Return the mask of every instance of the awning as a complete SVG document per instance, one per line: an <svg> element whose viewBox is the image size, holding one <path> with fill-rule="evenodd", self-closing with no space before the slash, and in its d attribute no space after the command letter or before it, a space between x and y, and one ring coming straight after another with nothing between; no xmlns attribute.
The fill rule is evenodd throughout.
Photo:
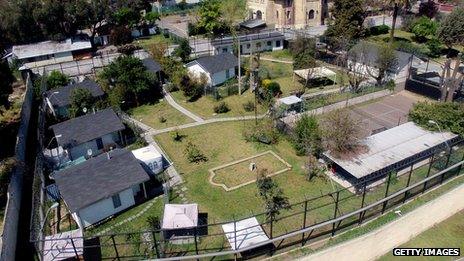
<svg viewBox="0 0 464 261"><path fill-rule="evenodd" d="M241 249L247 247L269 240L269 239L259 223L255 217L250 218L246 219L240 221L229 223L222 225L223 230L228 240L230 245L233 250ZM234 232L234 227L235 229L236 232Z"/></svg>

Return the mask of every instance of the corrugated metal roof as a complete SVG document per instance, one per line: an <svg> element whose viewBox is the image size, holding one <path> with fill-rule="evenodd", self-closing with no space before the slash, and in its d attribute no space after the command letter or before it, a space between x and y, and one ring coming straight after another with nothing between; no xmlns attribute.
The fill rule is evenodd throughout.
<svg viewBox="0 0 464 261"><path fill-rule="evenodd" d="M424 151L442 144L458 136L449 132L432 132L424 129L411 122L409 122L368 137L365 139L364 143L368 148L367 152L360 154L353 158L344 160L336 158L328 152L323 154L333 161L352 175L357 178L361 178L367 176L372 173L394 164L409 157L411 157Z"/></svg>
<svg viewBox="0 0 464 261"><path fill-rule="evenodd" d="M84 37L74 37L73 39L69 38L64 41L60 42L54 41L47 41L30 44L24 45L18 45L14 46L12 51L15 56L19 59L23 59L40 56L53 54L74 51L92 48L91 42L88 38Z"/></svg>

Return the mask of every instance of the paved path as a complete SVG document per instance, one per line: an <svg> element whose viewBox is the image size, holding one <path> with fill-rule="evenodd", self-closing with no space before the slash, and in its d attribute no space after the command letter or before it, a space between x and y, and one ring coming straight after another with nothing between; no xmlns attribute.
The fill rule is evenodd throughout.
<svg viewBox="0 0 464 261"><path fill-rule="evenodd" d="M336 246L332 247L320 252L304 257L298 260L354 260L358 261L369 260L374 260L382 256L387 253L392 249L401 245L440 222L445 220L455 214L464 209L464 184L451 191L428 203L408 213L394 221L366 235Z"/></svg>
<svg viewBox="0 0 464 261"><path fill-rule="evenodd" d="M188 117L192 119L196 122L202 122L205 120L188 110L183 107L176 102L169 92L168 93L164 87L163 88L164 97L169 104L174 108Z"/></svg>

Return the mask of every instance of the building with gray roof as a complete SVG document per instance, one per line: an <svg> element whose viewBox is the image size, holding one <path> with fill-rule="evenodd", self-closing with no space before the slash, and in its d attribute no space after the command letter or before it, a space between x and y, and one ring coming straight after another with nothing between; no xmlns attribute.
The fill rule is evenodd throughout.
<svg viewBox="0 0 464 261"><path fill-rule="evenodd" d="M136 159L132 152L125 149L116 149L111 151L89 159L82 163L65 169L54 174L54 177L61 196L72 215L81 228L91 225L126 209L136 204L140 198L146 198L146 193L145 182L150 181L150 176L143 168L140 161Z"/></svg>
<svg viewBox="0 0 464 261"><path fill-rule="evenodd" d="M80 157L88 157L98 155L104 151L109 149L118 147L124 143L121 131L125 129L125 127L118 115L111 109L107 109L75 118L53 125L50 128L54 133L56 141L60 148L61 146L71 161Z"/></svg>
<svg viewBox="0 0 464 261"><path fill-rule="evenodd" d="M216 86L223 83L231 78L235 77L235 69L238 65L238 60L236 56L231 53L226 52L213 56L207 56L199 58L185 65L190 73L193 77L199 78L203 75L207 76L208 85L212 86Z"/></svg>
<svg viewBox="0 0 464 261"><path fill-rule="evenodd" d="M51 113L56 116L61 117L68 117L68 110L71 103L72 99L73 92L77 89L87 89L96 100L101 98L105 94L97 83L91 79L85 78L82 82L74 83L55 89L47 91L45 94L45 100ZM86 108L90 110L92 108Z"/></svg>
<svg viewBox="0 0 464 261"><path fill-rule="evenodd" d="M237 38L237 40L240 45L240 54L247 54L259 52L268 51L282 50L284 45L285 35L278 31L268 31L266 32L262 32L249 34L239 35ZM235 40L232 36L225 36L227 37L217 38L212 40L211 44L214 48L214 54L218 54L228 52L232 53Z"/></svg>

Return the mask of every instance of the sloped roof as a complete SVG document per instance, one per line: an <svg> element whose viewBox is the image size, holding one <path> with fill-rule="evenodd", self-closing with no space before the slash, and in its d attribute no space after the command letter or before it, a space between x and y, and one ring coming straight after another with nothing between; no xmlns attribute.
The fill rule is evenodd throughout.
<svg viewBox="0 0 464 261"><path fill-rule="evenodd" d="M99 97L104 95L104 93L100 87L95 81L85 78L82 82L70 84L63 87L47 91L45 94L49 99L51 104L54 106L60 107L69 105L71 102L71 98L72 92L76 89L80 88L89 90L93 97Z"/></svg>
<svg viewBox="0 0 464 261"><path fill-rule="evenodd" d="M83 208L101 200L112 196L133 186L149 180L150 178L141 165L139 160L129 151L125 149L116 149L110 152L105 153L90 159L82 163L58 172L54 176L57 185L61 195L71 212L76 212Z"/></svg>
<svg viewBox="0 0 464 261"><path fill-rule="evenodd" d="M238 60L236 56L231 53L227 52L212 56L207 56L199 58L196 60L187 64L187 67L195 63L195 62L199 64L203 69L212 74L236 67L237 65L238 67Z"/></svg>
<svg viewBox="0 0 464 261"><path fill-rule="evenodd" d="M142 60L143 65L145 66L147 70L153 73L157 73L157 72L161 71L161 65L157 62L151 58L146 58Z"/></svg>
<svg viewBox="0 0 464 261"><path fill-rule="evenodd" d="M162 227L162 229L174 229L191 228L197 226L198 222L198 204L166 204L165 206Z"/></svg>
<svg viewBox="0 0 464 261"><path fill-rule="evenodd" d="M241 249L258 244L265 241L269 240L269 239L256 218L253 217L235 222L229 223L222 225L222 228L228 241L230 245L233 250Z"/></svg>
<svg viewBox="0 0 464 261"><path fill-rule="evenodd" d="M65 147L71 146L72 147L87 142L111 133L122 130L125 128L122 122L113 109L105 109L92 114L88 114L80 117L75 118L53 125L50 127L54 132L55 136L62 135L57 138L57 142L60 146Z"/></svg>
<svg viewBox="0 0 464 261"><path fill-rule="evenodd" d="M367 176L376 171L380 170L432 148L442 145L446 142L459 136L449 132L432 132L424 129L411 122L409 122L390 129L370 136L365 139L364 143L368 148L367 152L361 154L351 159L339 159L331 155L330 152L325 152L324 155L358 179Z"/></svg>

